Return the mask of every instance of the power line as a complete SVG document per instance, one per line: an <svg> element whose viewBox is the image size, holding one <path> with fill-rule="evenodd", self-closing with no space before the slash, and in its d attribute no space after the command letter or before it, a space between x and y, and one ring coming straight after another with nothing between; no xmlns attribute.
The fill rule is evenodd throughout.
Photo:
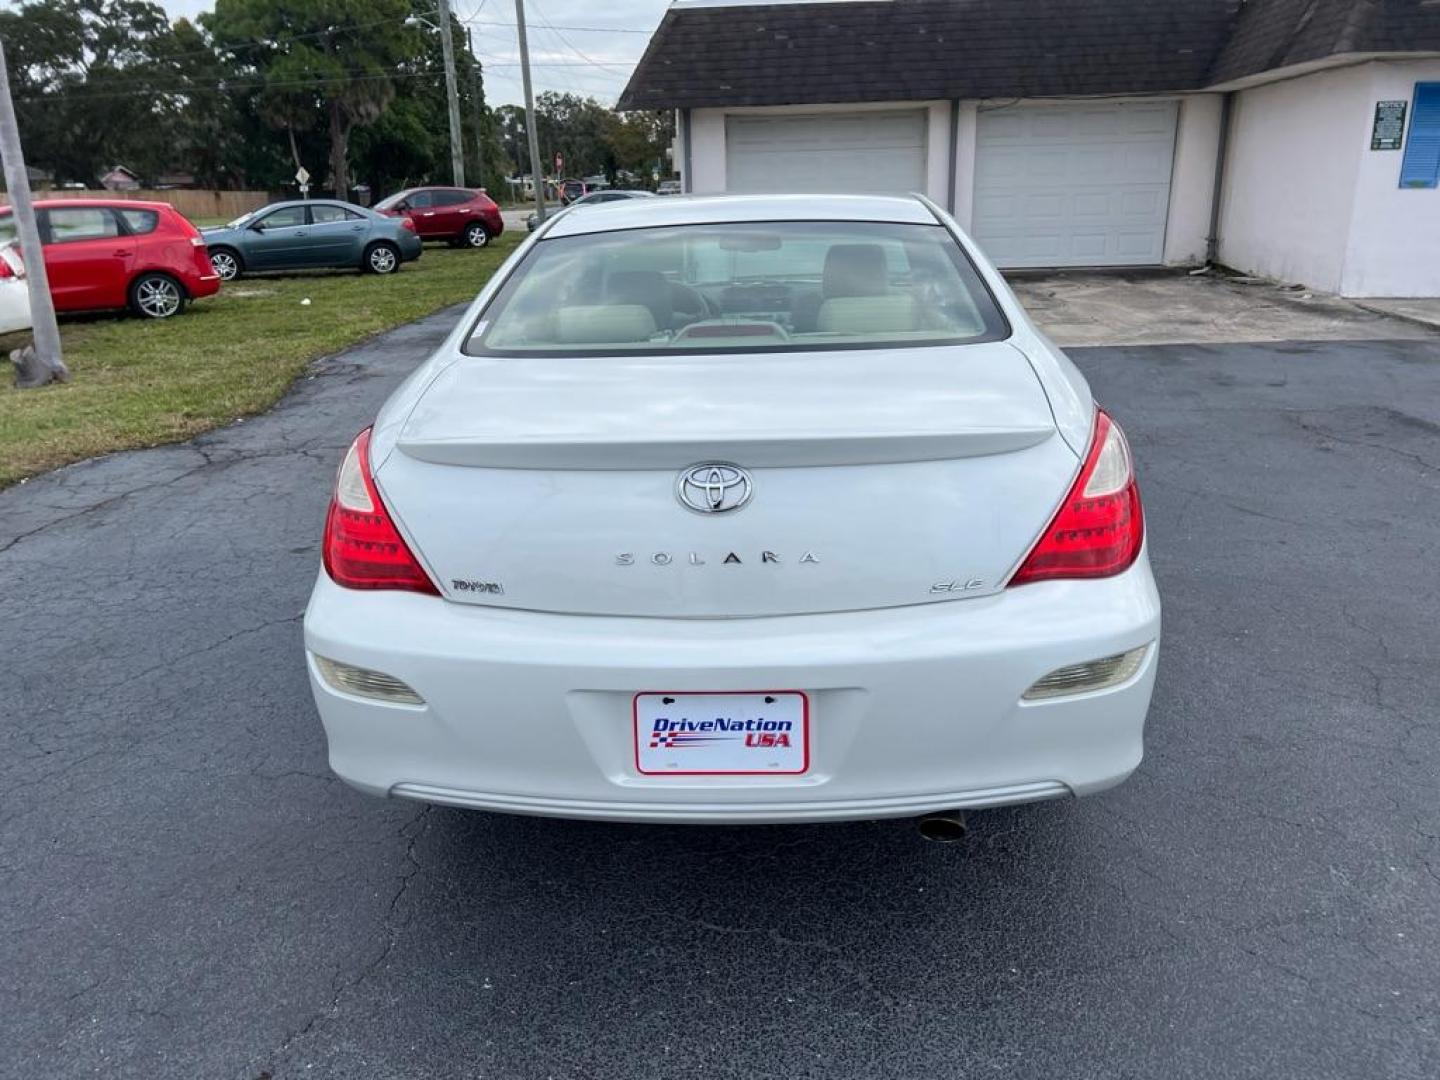
<svg viewBox="0 0 1440 1080"><path fill-rule="evenodd" d="M602 66L589 61L538 61L532 60L530 63L532 67L563 68L593 68ZM511 68L520 66L520 62L516 60L510 60L498 59L485 61L481 66L487 68Z"/></svg>
<svg viewBox="0 0 1440 1080"><path fill-rule="evenodd" d="M169 87L151 87L121 91L90 91L54 93L15 99L29 103L42 103L64 100L80 101L84 100L164 95L185 96L200 93L224 93L239 89L266 88L289 88L346 84L353 82L417 78L443 78L443 72L428 72L419 72L298 80L269 81L262 79L246 79L222 80L221 85L180 85Z"/></svg>
<svg viewBox="0 0 1440 1080"><path fill-rule="evenodd" d="M223 77L217 85L199 85L194 82L110 91L80 87L16 98L16 102L33 103L111 99L164 95L183 97L202 94L217 94L248 89L295 89L391 79L440 78L442 72L418 72L272 81L260 76ZM162 52L135 67L158 66L183 58L241 53L248 50L277 50L288 44L328 37L337 37L394 23L393 18L252 42L212 43L210 48L173 52ZM613 75L628 74L624 65L597 61L574 45L561 31L603 33L651 34L651 30L623 27L602 27L553 24L539 10L543 27L553 33L567 50L579 57L581 61L532 61L532 66L544 68L590 68ZM457 20L469 25L515 28L516 23L476 18L483 12L489 0L480 0L471 16ZM545 85L544 89L616 98L616 93L574 86ZM519 61L481 53L486 68L505 69L519 67Z"/></svg>
<svg viewBox="0 0 1440 1080"><path fill-rule="evenodd" d="M349 25L344 25L305 33L279 36L270 39L247 42L222 43L212 40L211 47L175 52L162 51L150 59L161 62L200 56L215 56L220 53L272 50L288 44L328 37L342 37L348 34L397 23L393 18ZM625 27L600 27L551 24L546 20L547 28L577 32L651 34L653 30ZM471 15L457 18L462 24L514 28L516 24L512 22L482 20L478 18L488 4L488 0L482 0ZM209 32L192 21L191 25L203 32Z"/></svg>
<svg viewBox="0 0 1440 1080"><path fill-rule="evenodd" d="M122 91L64 92L14 99L28 103L50 103L60 101L79 101L134 97L155 97L159 95L186 97L195 95L228 93L238 89L254 89L268 87L291 88L328 85L340 82L417 78L443 78L442 72L417 72L367 76L358 76L353 79L299 80L266 83L258 80L231 80L219 85L194 85L164 88L151 87ZM617 98L618 94L605 90L535 83L538 88L560 92L581 92L590 96ZM489 64L493 67L515 68L521 66L516 62ZM548 64L536 64L532 62L532 66L553 66ZM579 68L588 65L576 64Z"/></svg>
<svg viewBox="0 0 1440 1080"><path fill-rule="evenodd" d="M609 80L611 76L603 65L599 65L588 59L579 61L562 60L552 61L539 61L532 59L530 63L532 67L557 68L600 68L597 72L590 77ZM520 61L516 57L485 52L475 54L485 70L508 69L520 66Z"/></svg>
<svg viewBox="0 0 1440 1080"><path fill-rule="evenodd" d="M180 52L164 52L152 58L158 62L198 56L215 56L220 53L236 53L246 50L272 49L288 44L328 36L338 36L388 25L394 25L397 20L388 19L332 28L301 34L280 36L271 39L223 44L211 40L211 47Z"/></svg>
<svg viewBox="0 0 1440 1080"><path fill-rule="evenodd" d="M537 0L532 0L543 26L550 30L568 49L583 60L599 68L609 70L617 74L626 74L625 70L620 67L599 62L585 54L566 38L559 28L551 24L544 12L540 9Z"/></svg>
<svg viewBox="0 0 1440 1080"><path fill-rule="evenodd" d="M443 78L443 71L423 71L340 77L290 80L269 80L259 77L247 77L223 80L216 86L193 83L145 87L114 91L92 90L82 88L16 98L16 102L35 103L115 99L133 97L175 96L184 97L196 94L225 93L237 90L319 87L360 82L424 78ZM584 68L598 66L589 61L531 61L532 67L559 68ZM482 55L482 68L493 69L518 68L521 62ZM568 90L576 88L548 85L545 89Z"/></svg>
<svg viewBox="0 0 1440 1080"><path fill-rule="evenodd" d="M640 34L649 35L653 33L653 29L560 25L552 25L553 29L577 32ZM465 20L476 26L494 26L515 28L516 24L512 22L507 22L476 20Z"/></svg>

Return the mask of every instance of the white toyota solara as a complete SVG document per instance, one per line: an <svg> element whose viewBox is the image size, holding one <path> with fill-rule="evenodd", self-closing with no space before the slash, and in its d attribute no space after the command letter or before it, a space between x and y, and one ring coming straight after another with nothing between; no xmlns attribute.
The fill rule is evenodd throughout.
<svg viewBox="0 0 1440 1080"><path fill-rule="evenodd" d="M308 667L335 772L362 791L494 811L656 822L782 822L927 815L1100 791L1136 769L1157 662L1161 609L1143 544L1143 517L1127 441L1074 366L1034 328L1001 277L947 215L922 198L751 196L618 202L546 223L506 261L445 343L402 384L343 458L325 528L323 565L304 620Z"/></svg>

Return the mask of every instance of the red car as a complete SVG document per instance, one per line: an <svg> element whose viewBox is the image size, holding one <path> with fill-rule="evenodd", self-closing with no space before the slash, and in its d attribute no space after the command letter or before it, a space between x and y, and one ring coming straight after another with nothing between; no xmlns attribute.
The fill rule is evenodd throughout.
<svg viewBox="0 0 1440 1080"><path fill-rule="evenodd" d="M376 211L394 217L409 217L422 240L444 240L455 246L482 248L503 232L504 226L498 205L481 190L450 187L422 187L403 190L377 202L374 207Z"/></svg>
<svg viewBox="0 0 1440 1080"><path fill-rule="evenodd" d="M144 318L167 318L182 312L188 301L216 294L221 285L198 229L169 204L126 200L68 199L35 201L51 295L57 312L128 308ZM0 207L0 242L16 235L9 206Z"/></svg>

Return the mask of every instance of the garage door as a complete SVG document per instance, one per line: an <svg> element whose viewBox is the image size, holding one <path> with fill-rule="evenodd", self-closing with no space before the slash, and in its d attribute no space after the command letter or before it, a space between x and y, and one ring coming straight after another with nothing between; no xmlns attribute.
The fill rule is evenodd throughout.
<svg viewBox="0 0 1440 1080"><path fill-rule="evenodd" d="M901 193L924 190L927 116L924 109L834 114L771 116L729 116L726 121L727 191L739 193L814 192L840 193L855 192Z"/></svg>
<svg viewBox="0 0 1440 1080"><path fill-rule="evenodd" d="M1162 263L1177 113L1174 102L1137 105L1013 107L981 111L978 123L972 234L993 261L1004 267L1051 266L1143 265Z"/></svg>

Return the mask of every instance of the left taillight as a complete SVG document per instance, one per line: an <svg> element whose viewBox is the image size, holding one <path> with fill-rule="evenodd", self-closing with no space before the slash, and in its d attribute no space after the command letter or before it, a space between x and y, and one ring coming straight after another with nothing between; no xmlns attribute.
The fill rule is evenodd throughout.
<svg viewBox="0 0 1440 1080"><path fill-rule="evenodd" d="M1137 558L1143 542L1143 512L1129 447L1122 430L1103 410L1097 409L1090 448L1080 471L1057 512L1009 582L1010 586L1055 578L1097 578L1115 575L1129 568Z"/></svg>
<svg viewBox="0 0 1440 1080"><path fill-rule="evenodd" d="M340 586L356 589L413 591L439 596L439 591L406 544L379 495L368 461L371 431L368 427L356 437L339 468L325 526L323 561L327 573Z"/></svg>
<svg viewBox="0 0 1440 1080"><path fill-rule="evenodd" d="M409 217L403 217L401 220L401 227L412 232L416 230L415 222Z"/></svg>

